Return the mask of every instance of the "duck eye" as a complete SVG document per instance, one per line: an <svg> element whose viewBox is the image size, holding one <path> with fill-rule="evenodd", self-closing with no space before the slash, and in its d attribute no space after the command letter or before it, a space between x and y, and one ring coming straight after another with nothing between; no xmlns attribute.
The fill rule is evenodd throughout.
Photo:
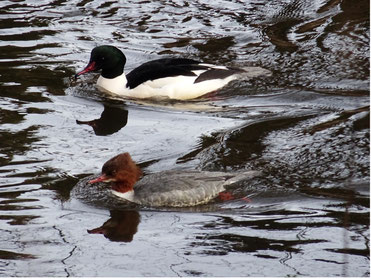
<svg viewBox="0 0 371 279"><path fill-rule="evenodd" d="M103 56L97 56L96 59L97 62L103 62L105 59L105 57Z"/></svg>

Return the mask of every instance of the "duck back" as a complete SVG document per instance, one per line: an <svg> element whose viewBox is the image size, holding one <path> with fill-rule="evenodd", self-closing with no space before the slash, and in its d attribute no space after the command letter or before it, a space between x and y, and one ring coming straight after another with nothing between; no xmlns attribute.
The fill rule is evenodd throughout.
<svg viewBox="0 0 371 279"><path fill-rule="evenodd" d="M135 194L134 202L147 206L152 206L159 207L163 206L170 207L182 207L199 205L204 204L217 197L219 193L224 191L230 185L256 176L259 173L254 171L249 172L237 173L198 171L164 171L164 172L147 175L137 182L134 188Z"/></svg>

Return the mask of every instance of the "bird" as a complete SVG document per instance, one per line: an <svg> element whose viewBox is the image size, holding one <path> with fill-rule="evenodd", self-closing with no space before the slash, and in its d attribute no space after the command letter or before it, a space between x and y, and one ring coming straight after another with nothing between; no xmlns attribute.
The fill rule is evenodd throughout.
<svg viewBox="0 0 371 279"><path fill-rule="evenodd" d="M96 84L99 90L107 93L135 99L160 98L165 98L179 100L186 100L193 99L220 89L243 74L246 70L232 67L218 66L200 62L192 59L184 58L163 58L147 62L134 69L126 75L124 69L126 62L126 57L120 49L110 45L102 45L94 48L91 52L89 63L83 70L74 75L76 79L85 73L102 70Z"/></svg>
<svg viewBox="0 0 371 279"><path fill-rule="evenodd" d="M101 182L110 183L111 193L120 199L139 205L149 207L187 207L205 204L217 198L224 200L234 199L233 195L227 190L229 186L260 176L260 171L226 172L218 172L195 170L169 170L147 175L141 178L142 174L141 170L132 159L129 153L125 152L117 155L110 159L103 165L101 175L89 181L89 185Z"/></svg>

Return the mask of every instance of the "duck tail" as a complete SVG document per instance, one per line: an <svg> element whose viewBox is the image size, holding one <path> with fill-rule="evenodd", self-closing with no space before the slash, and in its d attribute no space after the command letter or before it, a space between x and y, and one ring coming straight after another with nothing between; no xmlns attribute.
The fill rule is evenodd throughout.
<svg viewBox="0 0 371 279"><path fill-rule="evenodd" d="M243 181L252 179L257 177L261 177L262 176L262 172L260 171L256 171L252 170L250 171L242 172L237 174L226 181L228 185L230 185Z"/></svg>

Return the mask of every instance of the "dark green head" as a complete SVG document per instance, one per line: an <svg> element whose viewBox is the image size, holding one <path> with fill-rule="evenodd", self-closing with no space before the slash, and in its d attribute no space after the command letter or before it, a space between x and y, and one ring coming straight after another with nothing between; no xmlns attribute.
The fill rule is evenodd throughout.
<svg viewBox="0 0 371 279"><path fill-rule="evenodd" d="M124 54L117 48L113 46L106 45L102 45L94 48L91 53L90 60L88 64L85 69L75 75L76 78L81 75L89 72L94 71L102 70L102 76L106 78L114 78L122 74L126 62L126 58Z"/></svg>

